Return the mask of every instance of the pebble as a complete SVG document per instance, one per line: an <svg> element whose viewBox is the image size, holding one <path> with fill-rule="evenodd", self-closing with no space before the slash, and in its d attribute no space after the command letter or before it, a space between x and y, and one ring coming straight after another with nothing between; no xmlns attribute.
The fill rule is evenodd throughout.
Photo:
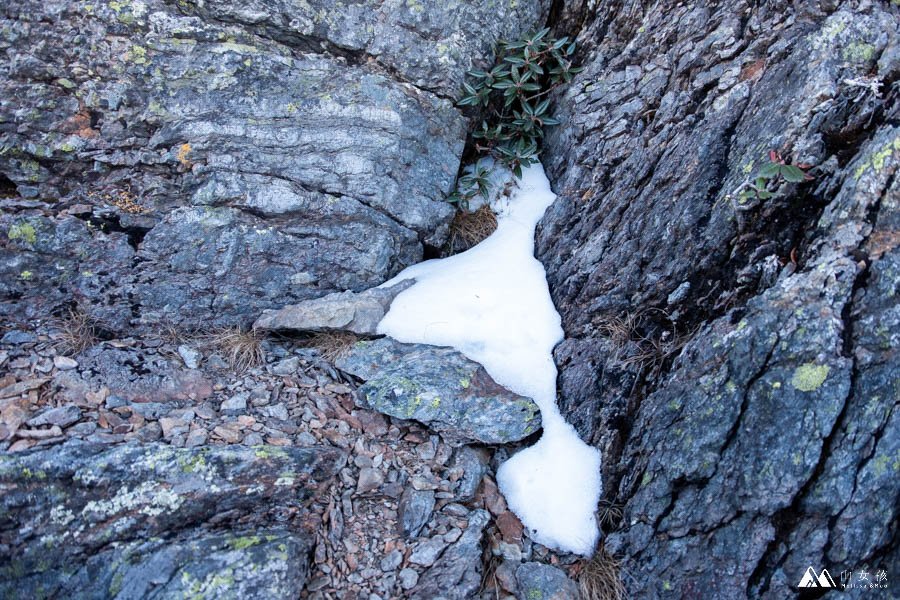
<svg viewBox="0 0 900 600"><path fill-rule="evenodd" d="M38 427L48 425L55 425L64 428L75 423L81 419L82 411L77 406L71 405L61 407L53 408L44 411L40 413L26 422L27 426Z"/></svg>
<svg viewBox="0 0 900 600"><path fill-rule="evenodd" d="M245 411L247 407L247 403L250 393L244 392L243 393L239 393L232 396L223 402L220 407L220 410L226 414L237 414Z"/></svg>
<svg viewBox="0 0 900 600"><path fill-rule="evenodd" d="M68 357L62 356L56 356L53 360L54 365L58 370L65 371L77 368L79 363L73 359Z"/></svg>
<svg viewBox="0 0 900 600"><path fill-rule="evenodd" d="M380 566L381 570L387 572L396 570L402 562L403 558L403 552L397 549L395 549L382 558L380 562Z"/></svg>
<svg viewBox="0 0 900 600"><path fill-rule="evenodd" d="M205 445L208 439L208 432L204 429L198 428L190 431L185 442L185 447L195 447Z"/></svg>
<svg viewBox="0 0 900 600"><path fill-rule="evenodd" d="M363 494L380 487L384 480L384 476L379 470L372 468L365 468L360 471L357 486L357 494Z"/></svg>
<svg viewBox="0 0 900 600"><path fill-rule="evenodd" d="M446 547L447 543L443 539L433 538L425 541L419 544L410 555L409 560L412 563L427 567L432 566Z"/></svg>
<svg viewBox="0 0 900 600"><path fill-rule="evenodd" d="M430 520L435 504L435 495L433 491L422 491L411 488L407 488L401 496L398 513L401 531L406 538L413 538L418 536L425 524Z"/></svg>
<svg viewBox="0 0 900 600"><path fill-rule="evenodd" d="M187 345L180 345L177 349L179 355L188 369L198 369L202 355L199 351L192 347Z"/></svg>
<svg viewBox="0 0 900 600"><path fill-rule="evenodd" d="M294 374L298 370L300 361L299 357L292 357L280 361L270 366L270 370L274 375L287 376Z"/></svg>
<svg viewBox="0 0 900 600"><path fill-rule="evenodd" d="M404 568L399 572L399 576L401 587L405 590L409 590L416 586L419 577L417 572L410 568Z"/></svg>

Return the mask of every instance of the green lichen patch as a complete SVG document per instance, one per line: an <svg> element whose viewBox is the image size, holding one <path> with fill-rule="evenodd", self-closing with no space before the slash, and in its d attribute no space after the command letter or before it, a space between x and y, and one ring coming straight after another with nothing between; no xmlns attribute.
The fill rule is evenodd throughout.
<svg viewBox="0 0 900 600"><path fill-rule="evenodd" d="M32 224L24 222L14 224L8 229L7 236L10 240L21 241L33 246L36 241L36 230Z"/></svg>
<svg viewBox="0 0 900 600"><path fill-rule="evenodd" d="M814 363L805 363L796 369L791 380L791 385L796 389L806 392L814 391L822 385L826 379L831 368L826 365L818 365Z"/></svg>

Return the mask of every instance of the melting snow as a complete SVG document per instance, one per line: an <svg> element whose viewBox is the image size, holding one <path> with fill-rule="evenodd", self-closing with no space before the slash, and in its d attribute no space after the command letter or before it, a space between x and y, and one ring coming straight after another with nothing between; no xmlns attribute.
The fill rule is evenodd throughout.
<svg viewBox="0 0 900 600"><path fill-rule="evenodd" d="M414 277L417 283L397 296L377 330L402 342L450 346L482 365L496 381L516 393L532 398L542 410L543 434L538 443L517 453L498 469L498 483L510 507L530 531L533 539L547 546L584 555L592 554L599 535L594 513L601 492L599 451L583 443L573 428L562 417L556 405L556 370L551 349L564 338L559 317L551 300L542 264L533 257L535 226L555 198L540 163L529 167L508 201L494 202L498 214L498 228L490 237L466 252L444 259L423 262L405 270L383 286Z"/></svg>

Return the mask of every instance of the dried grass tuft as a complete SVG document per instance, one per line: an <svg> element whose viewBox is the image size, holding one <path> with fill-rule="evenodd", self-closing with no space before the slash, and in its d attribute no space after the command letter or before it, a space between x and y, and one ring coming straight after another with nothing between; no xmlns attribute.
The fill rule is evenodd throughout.
<svg viewBox="0 0 900 600"><path fill-rule="evenodd" d="M464 211L458 211L450 225L450 232L449 247L452 253L462 252L476 245L488 237L496 230L498 221L496 215L488 205L484 205L472 212Z"/></svg>
<svg viewBox="0 0 900 600"><path fill-rule="evenodd" d="M600 545L592 558L584 562L579 577L579 584L582 600L624 600L626 591L620 576L620 563Z"/></svg>
<svg viewBox="0 0 900 600"><path fill-rule="evenodd" d="M249 369L263 365L265 361L265 351L262 345L265 335L255 330L244 330L238 327L231 327L213 331L198 337L198 343L205 348L213 349L221 355L237 373L243 373Z"/></svg>
<svg viewBox="0 0 900 600"><path fill-rule="evenodd" d="M99 328L97 323L84 311L77 307L68 309L65 315L57 320L56 324L61 331L56 341L56 349L64 355L74 356L96 345L99 341Z"/></svg>
<svg viewBox="0 0 900 600"><path fill-rule="evenodd" d="M317 333L310 338L307 343L309 347L317 348L324 359L332 363L347 354L347 353L359 339L357 335L350 332L342 331L335 331L331 332L323 332Z"/></svg>

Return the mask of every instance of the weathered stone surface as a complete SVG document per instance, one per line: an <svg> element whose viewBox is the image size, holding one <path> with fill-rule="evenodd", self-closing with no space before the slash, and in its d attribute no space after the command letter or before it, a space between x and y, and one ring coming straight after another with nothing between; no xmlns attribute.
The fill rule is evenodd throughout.
<svg viewBox="0 0 900 600"><path fill-rule="evenodd" d="M835 572L897 568L896 523L900 484L894 469L899 438L896 422L898 358L894 350L900 319L896 309L900 140L896 81L900 73L900 23L893 8L873 2L859 9L811 2L761 9L742 3L713 6L667 2L643 11L620 5L571 3L569 14L581 7L585 70L558 100L564 124L549 134L546 158L559 198L546 215L536 243L568 338L557 348L563 412L604 454L606 498L625 506L623 519L608 525L607 549L620 558L629 596L791 597L809 565ZM766 161L771 148L792 162L812 165L813 182L782 186L779 198L739 205L732 193Z"/></svg>
<svg viewBox="0 0 900 600"><path fill-rule="evenodd" d="M305 331L348 331L361 335L376 335L377 326L389 309L392 302L397 295L414 284L415 279L406 279L388 288L373 288L357 293L350 291L335 293L276 310L267 310L254 324L254 329L279 330L283 329Z"/></svg>
<svg viewBox="0 0 900 600"><path fill-rule="evenodd" d="M537 562L527 562L521 564L516 570L517 592L516 596L518 600L533 600L539 598L543 600L574 600L580 597L577 585L558 568Z"/></svg>
<svg viewBox="0 0 900 600"><path fill-rule="evenodd" d="M0 456L0 484L4 516L0 524L0 541L7 550L0 561L0 588L5 594L33 592L51 596L75 591L83 597L109 597L117 588L131 598L143 597L149 585L163 585L163 597L176 597L183 588L271 589L278 597L294 597L303 582L310 541L299 534L273 531L265 525L272 514L294 512L321 490L345 463L347 455L336 448L216 447L178 449L163 445L123 445L111 448L79 442L69 442L44 451ZM268 571L267 575L237 572L254 564ZM203 528L230 526L229 533L215 534ZM229 568L234 578L226 582Z"/></svg>
<svg viewBox="0 0 900 600"><path fill-rule="evenodd" d="M483 531L489 520L489 515L486 511L478 509L470 514L467 528L458 541L447 548L438 560L421 578L409 596L416 600L452 600L468 598L479 589L481 582L481 539Z"/></svg>
<svg viewBox="0 0 900 600"><path fill-rule="evenodd" d="M398 513L400 527L404 536L408 538L414 538L418 536L423 527L430 519L435 506L435 492L430 490L417 490L412 487L407 487L400 498Z"/></svg>
<svg viewBox="0 0 900 600"><path fill-rule="evenodd" d="M455 440L470 440L494 444L520 440L535 432L541 426L538 406L530 399L514 394L496 383L481 366L451 348L429 346L420 344L404 344L387 337L372 341L358 342L348 354L336 361L336 367L366 382L359 389L360 402L365 406L397 418L417 420Z"/></svg>
<svg viewBox="0 0 900 600"><path fill-rule="evenodd" d="M5 5L0 12L0 49L9 59L0 66L0 183L22 196L5 202L0 228L0 292L6 314L42 315L77 301L96 319L115 332L167 322L191 327L248 324L263 310L344 290L362 290L380 283L422 257L424 245L441 245L454 209L442 201L454 183L466 134L466 121L447 97L456 95L467 68L489 62L499 37L514 37L541 21L550 3L544 0L498 5L488 1L425 6L401 2L351 4L274 2L246 4L148 1L142 2L27 2Z"/></svg>

